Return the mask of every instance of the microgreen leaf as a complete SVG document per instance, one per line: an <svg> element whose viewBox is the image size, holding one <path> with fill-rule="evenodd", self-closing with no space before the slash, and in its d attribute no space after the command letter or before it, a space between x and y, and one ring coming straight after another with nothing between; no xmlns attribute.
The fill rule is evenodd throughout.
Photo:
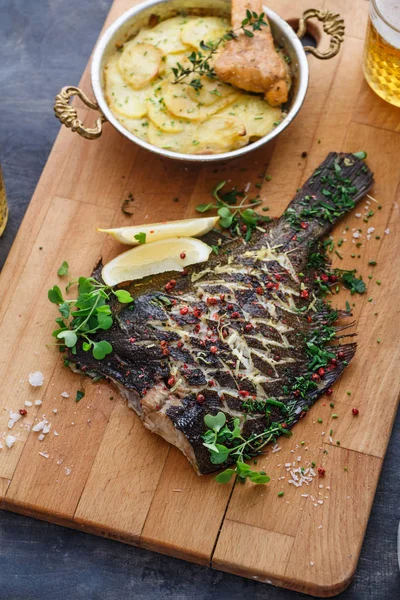
<svg viewBox="0 0 400 600"><path fill-rule="evenodd" d="M211 429L216 432L220 431L221 428L225 425L226 421L226 417L224 413L218 411L217 415L214 416L210 414L207 414L204 419L205 424Z"/></svg>
<svg viewBox="0 0 400 600"><path fill-rule="evenodd" d="M103 330L107 330L112 326L113 320L111 316L106 314L100 313L97 315L98 323L98 327Z"/></svg>
<svg viewBox="0 0 400 600"><path fill-rule="evenodd" d="M118 299L120 303L126 304L134 301L130 293L126 290L118 290L114 292L115 295Z"/></svg>
<svg viewBox="0 0 400 600"><path fill-rule="evenodd" d="M146 243L146 233L142 232L137 233L134 237L139 243L139 244L143 244Z"/></svg>
<svg viewBox="0 0 400 600"><path fill-rule="evenodd" d="M75 332L70 330L66 330L59 333L58 332L57 338L60 339L64 340L65 345L69 348L71 348L76 345L77 340L77 336Z"/></svg>
<svg viewBox="0 0 400 600"><path fill-rule="evenodd" d="M110 343L106 341L101 341L99 342L93 342L93 348L92 353L94 357L98 360L102 360L107 355L111 353L112 351L112 347Z"/></svg>
<svg viewBox="0 0 400 600"><path fill-rule="evenodd" d="M89 342L83 342L82 347L84 351L89 351L91 347L92 344Z"/></svg>
<svg viewBox="0 0 400 600"><path fill-rule="evenodd" d="M236 470L234 469L229 468L219 473L215 478L215 480L219 483L223 484L227 483L231 480L232 476L232 475L236 475Z"/></svg>
<svg viewBox="0 0 400 600"><path fill-rule="evenodd" d="M62 293L59 287L55 285L52 289L48 291L48 299L53 303L58 304L62 304L64 301L62 294Z"/></svg>
<svg viewBox="0 0 400 600"><path fill-rule="evenodd" d="M68 318L70 314L70 309L69 305L65 302L59 306L59 311L64 318Z"/></svg>
<svg viewBox="0 0 400 600"><path fill-rule="evenodd" d="M214 464L220 464L224 463L227 459L229 455L230 451L226 446L220 444L216 444L217 452L215 452L211 451L210 458L211 463Z"/></svg>
<svg viewBox="0 0 400 600"><path fill-rule="evenodd" d="M58 276L62 277L63 276L68 275L69 266L68 263L69 262L63 261L57 272Z"/></svg>

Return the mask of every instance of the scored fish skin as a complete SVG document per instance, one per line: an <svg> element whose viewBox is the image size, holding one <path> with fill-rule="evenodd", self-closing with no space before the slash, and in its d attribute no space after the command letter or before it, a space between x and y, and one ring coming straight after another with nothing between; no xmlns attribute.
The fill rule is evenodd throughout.
<svg viewBox="0 0 400 600"><path fill-rule="evenodd" d="M292 426L340 375L355 353L356 343L342 344L338 335L339 345L328 344L326 348L341 354L341 360L329 366L316 387L299 396L286 389L298 377L311 378L308 368L310 358L306 351L305 337L320 334L326 324L333 324L339 318L350 315L339 311L335 313L325 304L314 299L314 270L308 266L309 254L318 250L318 241L351 206L344 206L336 210L331 222L310 214L304 229L294 226L306 208L313 211L319 202L334 207L329 192L332 181L344 186L354 205L372 187L373 175L363 161L350 154L331 153L299 191L283 215L265 231L256 231L249 243L237 238L227 244L205 264L189 267L186 274L168 273L131 283L128 288L135 300L133 305L111 304L115 322L110 329L92 338L109 340L114 351L101 362L78 346L77 355L69 354L72 368L94 377L103 376L113 381L148 428L179 448L188 458L198 473L207 473L220 469L221 465L213 465L202 438L205 432L204 415L223 411L229 419L240 416L243 437L262 432L271 421ZM285 404L285 410L271 404L269 417L262 410L249 413L245 403L274 398ZM339 333L349 325L337 325L336 329ZM170 278L177 280L171 291ZM93 275L99 278L99 267Z"/></svg>

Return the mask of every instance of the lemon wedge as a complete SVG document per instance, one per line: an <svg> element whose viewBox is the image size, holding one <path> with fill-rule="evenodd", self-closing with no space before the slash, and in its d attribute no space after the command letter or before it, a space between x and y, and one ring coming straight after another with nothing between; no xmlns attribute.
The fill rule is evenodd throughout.
<svg viewBox="0 0 400 600"><path fill-rule="evenodd" d="M104 266L102 270L102 277L106 285L113 286L122 282L140 279L144 277L170 271L182 271L186 266L207 261L212 250L207 244L195 238L175 237L154 242L150 244L143 244L138 247L129 250L119 255Z"/></svg>
<svg viewBox="0 0 400 600"><path fill-rule="evenodd" d="M131 245L138 245L141 240L145 239L145 244L168 238L179 237L198 237L210 231L218 222L219 217L207 217L203 218L197 218L165 222L135 226L131 226L109 229L102 229L98 228L97 231L108 233L121 243ZM140 234L146 234L144 238ZM134 238L138 235L138 239Z"/></svg>

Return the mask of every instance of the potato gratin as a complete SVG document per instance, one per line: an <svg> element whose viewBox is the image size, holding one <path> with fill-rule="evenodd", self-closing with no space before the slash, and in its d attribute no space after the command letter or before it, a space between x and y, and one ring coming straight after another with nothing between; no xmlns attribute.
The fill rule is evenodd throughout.
<svg viewBox="0 0 400 600"><path fill-rule="evenodd" d="M110 108L123 127L138 137L159 148L186 154L218 154L237 149L269 133L282 119L281 107L271 107L261 96L242 91L230 85L204 75L200 77L202 86L199 90L190 85L192 75L178 83L174 83L175 77L172 69L179 65L188 66L190 53L201 51L200 42L211 43L219 39L231 29L228 19L216 17L178 16L162 22L151 28L142 28L136 37L128 41L109 58L104 69L105 96Z"/></svg>

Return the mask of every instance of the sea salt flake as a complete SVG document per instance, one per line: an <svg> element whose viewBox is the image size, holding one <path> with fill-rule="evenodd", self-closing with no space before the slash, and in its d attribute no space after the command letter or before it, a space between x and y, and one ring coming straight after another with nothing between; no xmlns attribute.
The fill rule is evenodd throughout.
<svg viewBox="0 0 400 600"><path fill-rule="evenodd" d="M361 233L359 231L355 231L353 234L353 238L357 239L361 237Z"/></svg>
<svg viewBox="0 0 400 600"><path fill-rule="evenodd" d="M8 428L11 429L12 429L15 423L22 418L22 415L19 413L15 413L10 410L9 412L10 418L8 422Z"/></svg>
<svg viewBox="0 0 400 600"><path fill-rule="evenodd" d="M45 458L48 459L50 455L49 456L48 452L44 451L45 452L39 452L39 456L40 455Z"/></svg>
<svg viewBox="0 0 400 600"><path fill-rule="evenodd" d="M24 402L24 404L25 406L30 407L32 406L32 402L27 400Z"/></svg>
<svg viewBox="0 0 400 600"><path fill-rule="evenodd" d="M68 467L64 467L65 471L65 473L67 476L70 475L70 474L72 470L72 469Z"/></svg>
<svg viewBox="0 0 400 600"><path fill-rule="evenodd" d="M47 421L46 420L42 420L34 426L32 427L32 431L37 432L42 431L46 425L47 423Z"/></svg>
<svg viewBox="0 0 400 600"><path fill-rule="evenodd" d="M29 383L34 387L38 387L42 386L44 382L44 378L43 374L39 371L35 371L34 373L30 373L28 379Z"/></svg>
<svg viewBox="0 0 400 600"><path fill-rule="evenodd" d="M8 448L11 448L14 444L16 440L15 436L9 435L5 438L5 443Z"/></svg>
<svg viewBox="0 0 400 600"><path fill-rule="evenodd" d="M375 228L373 227L371 227L367 229L367 233L370 234L374 232L375 230Z"/></svg>
<svg viewBox="0 0 400 600"><path fill-rule="evenodd" d="M65 391L61 393L61 396L64 398L68 398L70 397L68 392Z"/></svg>
<svg viewBox="0 0 400 600"><path fill-rule="evenodd" d="M57 414L58 410L59 409L55 408L51 411L55 414Z"/></svg>
<svg viewBox="0 0 400 600"><path fill-rule="evenodd" d="M43 441L45 437L46 436L42 433L38 436L38 440L41 441Z"/></svg>
<svg viewBox="0 0 400 600"><path fill-rule="evenodd" d="M390 231L390 229L388 228L383 232L387 235L389 235Z"/></svg>
<svg viewBox="0 0 400 600"><path fill-rule="evenodd" d="M43 405L42 404L42 400L36 400L34 404L37 406Z"/></svg>
<svg viewBox="0 0 400 600"><path fill-rule="evenodd" d="M314 566L314 562L312 561L310 561L310 565L311 567Z"/></svg>

